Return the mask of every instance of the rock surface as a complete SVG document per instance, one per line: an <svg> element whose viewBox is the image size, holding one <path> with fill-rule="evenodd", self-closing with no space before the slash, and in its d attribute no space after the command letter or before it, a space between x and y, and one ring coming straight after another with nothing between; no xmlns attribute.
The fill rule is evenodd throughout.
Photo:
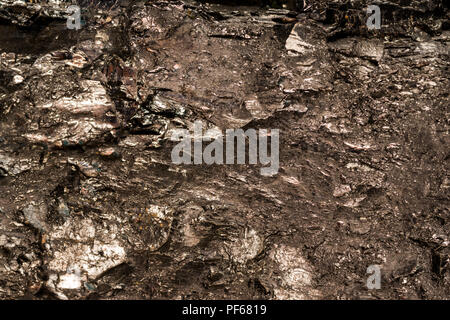
<svg viewBox="0 0 450 320"><path fill-rule="evenodd" d="M42 4L0 0L0 275L0 299L68 299L416 299L446 299L450 297L448 132L449 128L449 10L444 1L357 1L292 1L283 9L281 1L274 1L278 9L258 6L259 1L242 1L241 6L189 1L81 1L84 25L80 30L66 30L67 6L78 1ZM209 128L280 129L280 171L272 177L260 176L260 165L174 165L170 156L174 143L168 135L173 128L192 128L194 120L202 120ZM368 30L366 9L369 4L379 4L383 15L381 30ZM366 269L371 265L381 265L382 288L368 291Z"/></svg>

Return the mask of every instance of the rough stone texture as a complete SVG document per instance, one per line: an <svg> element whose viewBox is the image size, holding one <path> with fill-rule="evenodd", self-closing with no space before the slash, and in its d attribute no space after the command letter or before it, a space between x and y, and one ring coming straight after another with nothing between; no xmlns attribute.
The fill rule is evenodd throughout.
<svg viewBox="0 0 450 320"><path fill-rule="evenodd" d="M450 297L448 164L449 12L443 1L340 1L291 1L289 9L258 7L254 1L243 1L239 7L184 1L82 1L84 25L80 30L66 30L65 17L43 9L36 18L37 4L20 4L20 10L12 9L12 1L0 1L0 226L0 298L65 299L171 299L188 298L211 299L446 299ZM192 128L194 120L202 120L211 128L280 128L280 173L271 177L260 176L260 165L174 165L170 158L173 143L168 134L175 128ZM365 25L367 4L379 4L383 15L382 30L369 31ZM367 290L368 265L382 266L382 289ZM49 4L55 13L67 4Z"/></svg>

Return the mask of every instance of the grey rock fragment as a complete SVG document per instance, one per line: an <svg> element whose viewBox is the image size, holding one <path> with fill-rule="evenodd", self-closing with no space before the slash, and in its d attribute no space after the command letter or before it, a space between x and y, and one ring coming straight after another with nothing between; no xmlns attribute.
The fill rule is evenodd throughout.
<svg viewBox="0 0 450 320"><path fill-rule="evenodd" d="M37 204L33 202L34 203L31 203L26 207L22 210L25 218L25 221L41 232L45 232L47 229L46 217L47 215L47 207L44 203Z"/></svg>
<svg viewBox="0 0 450 320"><path fill-rule="evenodd" d="M5 176L14 176L29 170L32 168L32 164L31 160L27 159L18 159L7 154L3 153L0 150L0 177Z"/></svg>

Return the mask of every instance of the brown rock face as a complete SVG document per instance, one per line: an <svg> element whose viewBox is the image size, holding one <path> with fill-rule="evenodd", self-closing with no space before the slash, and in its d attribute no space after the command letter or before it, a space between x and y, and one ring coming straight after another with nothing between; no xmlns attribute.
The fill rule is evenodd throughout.
<svg viewBox="0 0 450 320"><path fill-rule="evenodd" d="M382 15L381 29L369 30L366 25L368 1L246 1L242 2L144 1L81 2L82 26L80 30L67 30L65 8L36 12L36 5L25 4L13 11L11 1L0 2L0 300L28 297L35 299L370 299L446 299L450 298L448 127L449 50L448 7L443 1L384 1L379 4ZM176 129L192 130L199 119L204 129L222 132L228 129L280 130L278 172L267 177L260 174L265 163L249 164L248 148L245 164L175 164L170 157L177 142L170 139ZM368 266L381 266L381 289L371 290L367 287Z"/></svg>

